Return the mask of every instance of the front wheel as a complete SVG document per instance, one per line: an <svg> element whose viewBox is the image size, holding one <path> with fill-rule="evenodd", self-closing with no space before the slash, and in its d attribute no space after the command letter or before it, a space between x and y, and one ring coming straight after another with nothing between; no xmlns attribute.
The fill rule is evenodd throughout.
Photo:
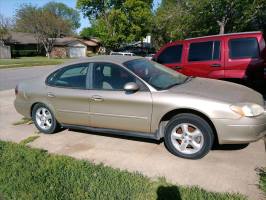
<svg viewBox="0 0 266 200"><path fill-rule="evenodd" d="M199 159L205 156L210 150L213 144L214 138L213 130L207 122L202 118L193 114L185 113L183 114L179 114L172 118L169 122L166 127L165 137L164 138L165 144L169 151L175 155L183 158L192 159Z"/></svg>
<svg viewBox="0 0 266 200"><path fill-rule="evenodd" d="M40 132L48 134L51 134L59 131L61 128L60 124L57 122L53 114L49 108L45 105L41 103L35 104L32 110L32 119L35 125Z"/></svg>

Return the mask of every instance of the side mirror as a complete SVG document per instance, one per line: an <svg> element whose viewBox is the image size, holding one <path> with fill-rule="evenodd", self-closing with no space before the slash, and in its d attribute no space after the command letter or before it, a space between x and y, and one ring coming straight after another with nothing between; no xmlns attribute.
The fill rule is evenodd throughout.
<svg viewBox="0 0 266 200"><path fill-rule="evenodd" d="M139 90L139 86L135 83L133 82L128 82L130 83L126 83L124 86L124 90L127 92L135 92Z"/></svg>

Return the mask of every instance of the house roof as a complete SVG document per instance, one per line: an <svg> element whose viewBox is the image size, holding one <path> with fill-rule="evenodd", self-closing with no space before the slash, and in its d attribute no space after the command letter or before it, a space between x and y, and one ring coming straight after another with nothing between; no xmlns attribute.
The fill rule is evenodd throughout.
<svg viewBox="0 0 266 200"><path fill-rule="evenodd" d="M29 33L17 32L11 31L8 33L10 34L5 37L7 38L3 38L8 42L6 43L19 44L37 44L37 40L35 39L33 34Z"/></svg>
<svg viewBox="0 0 266 200"><path fill-rule="evenodd" d="M63 38L56 38L55 41L54 45L57 46L65 46L69 44L77 41L83 43L83 44L85 43L76 38L72 37L65 37Z"/></svg>
<svg viewBox="0 0 266 200"><path fill-rule="evenodd" d="M7 44L36 44L38 43L34 36L35 35L30 33L18 32L11 31L9 32L10 34L5 39ZM79 42L87 46L98 46L99 44L98 40L94 39L87 40L83 40L73 37L65 37L61 38L56 38L54 46L65 46L71 43L75 42Z"/></svg>
<svg viewBox="0 0 266 200"><path fill-rule="evenodd" d="M95 41L95 40L89 39L91 40L81 40L88 46L98 46L99 45L98 42Z"/></svg>

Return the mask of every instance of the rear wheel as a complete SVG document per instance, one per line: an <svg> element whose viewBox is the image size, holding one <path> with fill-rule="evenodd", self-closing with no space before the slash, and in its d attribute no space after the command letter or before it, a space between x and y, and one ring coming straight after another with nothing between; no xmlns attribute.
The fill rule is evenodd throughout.
<svg viewBox="0 0 266 200"><path fill-rule="evenodd" d="M185 113L177 115L171 119L167 125L164 139L166 147L168 148L170 152L177 156L184 158L193 159L198 159L204 157L210 150L213 144L214 138L213 130L207 122L202 118L196 115L192 114Z"/></svg>
<svg viewBox="0 0 266 200"><path fill-rule="evenodd" d="M35 104L32 110L32 119L35 125L39 131L43 133L50 134L57 132L61 129L61 125L57 122L53 114L49 108L45 105L41 103Z"/></svg>

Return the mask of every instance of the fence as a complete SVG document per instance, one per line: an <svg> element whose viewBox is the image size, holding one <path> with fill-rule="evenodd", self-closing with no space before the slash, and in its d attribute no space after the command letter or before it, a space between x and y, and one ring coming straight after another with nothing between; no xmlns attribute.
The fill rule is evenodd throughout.
<svg viewBox="0 0 266 200"><path fill-rule="evenodd" d="M10 46L4 46L0 45L0 59L10 59L11 57L11 51Z"/></svg>

